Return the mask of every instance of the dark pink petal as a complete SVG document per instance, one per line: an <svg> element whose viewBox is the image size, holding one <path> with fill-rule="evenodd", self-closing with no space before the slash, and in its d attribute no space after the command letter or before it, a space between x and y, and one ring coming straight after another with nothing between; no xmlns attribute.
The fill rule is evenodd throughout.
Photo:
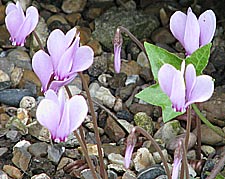
<svg viewBox="0 0 225 179"><path fill-rule="evenodd" d="M158 79L160 87L164 93L165 93L169 96L171 96L172 87L174 75L175 75L177 70L171 65L169 64L164 64L160 69L158 73Z"/></svg>
<svg viewBox="0 0 225 179"><path fill-rule="evenodd" d="M76 76L78 74L75 73L73 74L72 74L67 78L66 78L62 81L53 80L50 85L49 88L50 89L54 90L57 94L58 91L61 87L66 85L73 81L73 80Z"/></svg>
<svg viewBox="0 0 225 179"><path fill-rule="evenodd" d="M53 31L52 31L49 36L47 41L47 45L48 51L51 57L54 68L55 69L57 69L58 64L62 56L66 49L65 40L65 36L63 32L61 30L57 29Z"/></svg>
<svg viewBox="0 0 225 179"><path fill-rule="evenodd" d="M50 131L51 135L52 138L55 139L57 130L59 124L60 118L60 111L59 107L54 101L47 99L43 99L40 103L37 108L36 115L37 119L41 125L45 126Z"/></svg>
<svg viewBox="0 0 225 179"><path fill-rule="evenodd" d="M87 115L88 111L88 107L86 101L83 96L79 95L75 95L66 103L68 103L69 121L69 133L73 132L73 131L78 129L81 125Z"/></svg>
<svg viewBox="0 0 225 179"><path fill-rule="evenodd" d="M34 54L32 61L32 67L34 71L40 80L42 85L42 90L45 92L47 89L48 84L51 76L53 72L53 68L51 60L48 54L43 51L44 50L40 50Z"/></svg>
<svg viewBox="0 0 225 179"><path fill-rule="evenodd" d="M199 24L197 18L193 12L192 12L190 8L189 7L188 11L186 23L184 38L184 47L186 51L187 55L191 55L193 52L199 48L200 29Z"/></svg>
<svg viewBox="0 0 225 179"><path fill-rule="evenodd" d="M191 64L189 64L186 68L185 75L186 91L186 98L187 102L190 97L193 89L196 82L196 72L194 66Z"/></svg>
<svg viewBox="0 0 225 179"><path fill-rule="evenodd" d="M184 38L186 23L187 15L180 11L175 12L171 17L170 20L170 29L174 37L184 46Z"/></svg>
<svg viewBox="0 0 225 179"><path fill-rule="evenodd" d="M77 49L73 63L73 65L71 71L72 73L76 72L80 72L85 70L89 68L92 64L94 59L94 53L92 49L88 46L82 46Z"/></svg>
<svg viewBox="0 0 225 179"><path fill-rule="evenodd" d="M194 87L188 100L186 104L186 107L191 104L192 104L196 102L203 102L207 100L212 96L214 89L214 83L212 77L211 77L207 75L201 75L196 78L196 82Z"/></svg>
<svg viewBox="0 0 225 179"><path fill-rule="evenodd" d="M202 14L200 16L198 20L200 27L200 45L203 46L211 42L215 32L216 28L216 17L213 11L212 10L208 10L206 11Z"/></svg>
<svg viewBox="0 0 225 179"><path fill-rule="evenodd" d="M23 46L25 42L26 37L35 29L38 23L39 18L38 11L35 7L32 6L30 7L26 10L26 16L24 21L21 25L20 29L18 31L16 39L17 43L18 44Z"/></svg>
<svg viewBox="0 0 225 179"><path fill-rule="evenodd" d="M169 96L172 103L172 107L178 112L184 112L185 110L185 85L183 76L182 72L177 70L175 74L174 75L173 81L171 85L172 85L171 94L170 96Z"/></svg>
<svg viewBox="0 0 225 179"><path fill-rule="evenodd" d="M7 15L11 12L15 10L17 10L17 6L13 3L9 3L6 8L5 13L6 11L6 15Z"/></svg>
<svg viewBox="0 0 225 179"><path fill-rule="evenodd" d="M118 44L114 44L114 68L116 73L119 73L120 72L121 64L121 46L123 46L119 44L118 46Z"/></svg>

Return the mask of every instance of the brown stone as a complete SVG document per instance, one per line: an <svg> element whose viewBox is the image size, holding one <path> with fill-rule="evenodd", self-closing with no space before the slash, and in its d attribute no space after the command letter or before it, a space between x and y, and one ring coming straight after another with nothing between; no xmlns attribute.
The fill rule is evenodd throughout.
<svg viewBox="0 0 225 179"><path fill-rule="evenodd" d="M66 20L71 24L69 25L75 26L78 21L82 18L80 13L73 13L69 14L65 16Z"/></svg>
<svg viewBox="0 0 225 179"><path fill-rule="evenodd" d="M103 51L102 48L101 44L96 40L92 40L90 41L86 44L92 48L94 52L94 56L98 56L102 54Z"/></svg>
<svg viewBox="0 0 225 179"><path fill-rule="evenodd" d="M0 25L4 24L5 20L5 6L4 5L0 5Z"/></svg>
<svg viewBox="0 0 225 179"><path fill-rule="evenodd" d="M114 119L113 119L110 115L107 119L106 125L104 129L106 134L108 135L108 137L116 142L117 142L121 139L125 137L125 133L124 131Z"/></svg>
<svg viewBox="0 0 225 179"><path fill-rule="evenodd" d="M3 169L10 177L17 179L21 179L22 178L22 174L19 169L13 166L9 165L5 165L4 164Z"/></svg>
<svg viewBox="0 0 225 179"><path fill-rule="evenodd" d="M132 60L130 61L126 63L127 62L122 62L121 71L122 72L126 74L127 74L127 76L135 75L139 75L139 74L141 70L140 64L139 66L136 61Z"/></svg>
<svg viewBox="0 0 225 179"><path fill-rule="evenodd" d="M78 30L79 33L80 31L80 44L83 45L87 44L90 40L91 34L91 30L89 28L85 27L79 27Z"/></svg>

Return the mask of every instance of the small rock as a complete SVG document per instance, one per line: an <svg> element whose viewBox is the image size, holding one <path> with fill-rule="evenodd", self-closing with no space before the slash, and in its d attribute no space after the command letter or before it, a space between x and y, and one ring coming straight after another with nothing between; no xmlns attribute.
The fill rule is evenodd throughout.
<svg viewBox="0 0 225 179"><path fill-rule="evenodd" d="M162 166L160 165L154 165L156 166L152 166L146 169L145 169L138 174L137 179L154 179L159 176L161 175L165 175L165 172Z"/></svg>
<svg viewBox="0 0 225 179"><path fill-rule="evenodd" d="M215 154L216 151L213 147L205 145L202 145L201 148L202 151L206 157L207 157L212 154Z"/></svg>
<svg viewBox="0 0 225 179"><path fill-rule="evenodd" d="M161 156L160 156L158 152L154 152L153 155L153 157L156 163L159 164L162 162ZM168 159L168 154L166 149L163 149L162 152L164 157L167 162Z"/></svg>
<svg viewBox="0 0 225 179"><path fill-rule="evenodd" d="M154 130L154 126L152 118L148 116L145 112L138 112L136 115L135 113L134 120L137 126L141 127L147 131L150 135L152 135Z"/></svg>
<svg viewBox="0 0 225 179"><path fill-rule="evenodd" d="M120 110L122 111L118 111L116 114L117 118L127 120L125 121L132 122L134 117L133 116L128 110Z"/></svg>
<svg viewBox="0 0 225 179"><path fill-rule="evenodd" d="M96 93L100 87L100 85L98 83L94 82L90 84L89 89L89 90L91 97L95 97Z"/></svg>
<svg viewBox="0 0 225 179"><path fill-rule="evenodd" d="M1 170L0 171L0 178L3 179L9 179L7 174Z"/></svg>
<svg viewBox="0 0 225 179"><path fill-rule="evenodd" d="M178 120L173 120L171 121L170 121L166 123L154 134L154 138L158 138L163 140L166 143L171 139L178 135L180 133L181 129L181 128L180 124Z"/></svg>
<svg viewBox="0 0 225 179"><path fill-rule="evenodd" d="M106 134L108 135L110 139L115 140L113 141L118 142L120 139L125 137L125 133L122 128L117 124L119 123L116 123L114 119L113 119L110 115L107 119L106 125L104 129Z"/></svg>
<svg viewBox="0 0 225 179"><path fill-rule="evenodd" d="M113 89L115 89L123 87L125 84L125 83L127 76L125 73L115 73L113 77L114 78L109 79L109 86Z"/></svg>
<svg viewBox="0 0 225 179"><path fill-rule="evenodd" d="M50 178L47 174L43 173L37 175L35 175L30 178L32 179L50 179Z"/></svg>
<svg viewBox="0 0 225 179"><path fill-rule="evenodd" d="M134 90L135 86L135 84L130 84L130 85L123 87L119 90L119 94L121 98L121 99L125 101L126 100L130 97Z"/></svg>
<svg viewBox="0 0 225 179"><path fill-rule="evenodd" d="M142 104L136 103L132 103L129 109L131 110L129 111L133 114L135 114L139 112L145 112L148 116L152 116L153 112L153 106L149 104Z"/></svg>
<svg viewBox="0 0 225 179"><path fill-rule="evenodd" d="M122 73L124 73L128 76L135 75L139 75L141 70L140 64L139 66L136 61L132 60L130 61L126 62L128 63L123 63L122 61L121 72Z"/></svg>
<svg viewBox="0 0 225 179"><path fill-rule="evenodd" d="M104 87L101 87L97 90L99 91L96 91L95 97L99 100L105 105L110 108L113 108L116 98L113 96L109 90L110 89L108 89Z"/></svg>
<svg viewBox="0 0 225 179"><path fill-rule="evenodd" d="M109 170L112 170L117 172L118 173L122 173L126 171L126 170L123 165L115 164L109 164L108 167Z"/></svg>
<svg viewBox="0 0 225 179"><path fill-rule="evenodd" d="M168 141L166 141L166 148L169 150L174 151L178 146L179 142L181 139L185 139L185 134L181 134L181 135L176 136L172 138ZM190 134L189 136L188 149L191 149L196 144L197 138L195 134L191 133Z"/></svg>
<svg viewBox="0 0 225 179"><path fill-rule="evenodd" d="M61 157L65 150L65 148L58 145L53 145L55 146L48 146L48 150L47 151L48 155L48 159L53 162L53 163L58 164L59 161Z"/></svg>
<svg viewBox="0 0 225 179"><path fill-rule="evenodd" d="M125 146L123 145L119 145L121 146L116 145L116 143L104 143L102 146L102 147L104 150L105 155L107 156L112 153L118 154L122 154L125 150Z"/></svg>
<svg viewBox="0 0 225 179"><path fill-rule="evenodd" d="M11 117L5 126L9 128L10 129L14 130L17 129L15 130L19 132L23 135L24 135L28 133L28 129L27 129L26 125L23 124L21 120L16 117ZM15 136L14 133L13 136Z"/></svg>
<svg viewBox="0 0 225 179"><path fill-rule="evenodd" d="M112 76L108 74L101 74L100 76L99 74L98 80L102 86L103 85L105 87L109 86L108 85L108 81L111 77L112 79Z"/></svg>
<svg viewBox="0 0 225 179"><path fill-rule="evenodd" d="M196 151L194 150L189 150L187 153L187 159L190 160L196 160Z"/></svg>
<svg viewBox="0 0 225 179"><path fill-rule="evenodd" d="M117 98L115 102L114 108L113 108L115 112L121 111L123 107L122 99L118 98Z"/></svg>
<svg viewBox="0 0 225 179"><path fill-rule="evenodd" d="M160 19L163 26L166 26L168 24L169 20L169 18L164 8L161 8L160 11Z"/></svg>
<svg viewBox="0 0 225 179"><path fill-rule="evenodd" d="M150 63L145 53L143 52L144 51L140 52L137 58L137 62L141 67L145 67L149 69L150 67Z"/></svg>
<svg viewBox="0 0 225 179"><path fill-rule="evenodd" d="M7 89L0 91L0 103L6 104L12 106L18 107L21 100L24 96L33 96L33 95L30 91L29 89Z"/></svg>
<svg viewBox="0 0 225 179"><path fill-rule="evenodd" d="M204 124L202 124L201 127L201 141L203 144L210 145L223 145L225 142L225 140L215 132L207 126ZM222 132L222 129L216 126L213 126L216 128ZM196 129L192 132L195 134L197 133Z"/></svg>
<svg viewBox="0 0 225 179"><path fill-rule="evenodd" d="M126 170L122 177L122 179L136 179L137 178L135 173L134 172L130 170Z"/></svg>
<svg viewBox="0 0 225 179"><path fill-rule="evenodd" d="M107 170L108 175L108 179L117 179L118 177L117 173L111 170Z"/></svg>
<svg viewBox="0 0 225 179"><path fill-rule="evenodd" d="M48 144L47 144L44 142L36 142L38 143L31 144L28 148L28 152L30 152L32 156L39 157L43 157L47 155Z"/></svg>
<svg viewBox="0 0 225 179"><path fill-rule="evenodd" d="M7 132L6 137L12 141L13 142L18 142L22 136L21 133L15 130L11 130Z"/></svg>
<svg viewBox="0 0 225 179"><path fill-rule="evenodd" d="M15 62L14 63L15 65L20 68L27 69L31 70L32 69L31 64L31 60L29 56L24 50L20 49L14 49L16 50L12 50L11 53L10 51L7 57L9 61Z"/></svg>
<svg viewBox="0 0 225 179"><path fill-rule="evenodd" d="M74 160L70 158L66 157L62 157L62 158L59 163L57 167L57 171L62 169L67 165L70 163L74 162Z"/></svg>
<svg viewBox="0 0 225 179"><path fill-rule="evenodd" d="M143 67L141 71L140 72L139 76L145 80L147 82L153 81L154 79L154 78L150 69L146 67Z"/></svg>
<svg viewBox="0 0 225 179"><path fill-rule="evenodd" d="M2 157L8 150L8 148L6 147L1 147L0 150L0 157Z"/></svg>
<svg viewBox="0 0 225 179"><path fill-rule="evenodd" d="M63 24L68 24L65 18L61 15L56 14L51 16L50 16L47 21L48 22L46 22L48 26L51 26L49 25L55 21L58 21Z"/></svg>
<svg viewBox="0 0 225 179"><path fill-rule="evenodd" d="M104 53L100 56L96 56L94 59L94 61L92 65L90 66L92 67L89 67L88 71L91 76L97 77L101 74L105 73L107 70L107 57Z"/></svg>
<svg viewBox="0 0 225 179"><path fill-rule="evenodd" d="M18 108L17 111L17 118L25 125L27 125L29 119L29 115L27 110L23 108Z"/></svg>
<svg viewBox="0 0 225 179"><path fill-rule="evenodd" d="M153 42L157 43L168 44L174 43L176 40L173 36L169 31L168 28L159 28L157 29L153 32L151 37L152 37Z"/></svg>
<svg viewBox="0 0 225 179"><path fill-rule="evenodd" d="M139 148L137 151L137 153L133 160L134 164L135 170L139 172L140 171L154 164L155 164L155 163L154 159L152 155L147 148Z"/></svg>
<svg viewBox="0 0 225 179"><path fill-rule="evenodd" d="M108 155L108 159L111 163L116 164L118 164L123 165L124 163L124 157L123 156L119 154L112 153Z"/></svg>
<svg viewBox="0 0 225 179"><path fill-rule="evenodd" d="M130 75L132 76L128 76L125 83L126 86L130 84L135 84L139 79L139 75Z"/></svg>
<svg viewBox="0 0 225 179"><path fill-rule="evenodd" d="M94 179L92 175L92 173L90 169L85 169L81 171L80 176L81 179ZM100 176L97 172L97 178L100 179L102 178Z"/></svg>
<svg viewBox="0 0 225 179"><path fill-rule="evenodd" d="M0 5L0 25L4 24L5 20L5 7L6 9L5 5Z"/></svg>
<svg viewBox="0 0 225 179"><path fill-rule="evenodd" d="M88 155L92 156L91 155L99 156L98 155L98 149L96 144L87 144L86 147L87 145ZM81 147L78 147L78 150L82 152L83 152ZM102 149L102 154L104 157L104 152L102 147L101 151Z"/></svg>
<svg viewBox="0 0 225 179"><path fill-rule="evenodd" d="M78 21L80 21L82 16L81 15L80 13L71 13L65 16L65 17L68 22L69 22L72 27L76 25Z"/></svg>
<svg viewBox="0 0 225 179"><path fill-rule="evenodd" d="M28 96L24 96L21 100L19 106L20 108L24 108L25 109L30 110L36 106L36 102L34 97Z"/></svg>
<svg viewBox="0 0 225 179"><path fill-rule="evenodd" d="M13 149L18 148L22 148L26 149L31 145L29 141L23 140L19 142L13 147Z"/></svg>
<svg viewBox="0 0 225 179"><path fill-rule="evenodd" d="M22 177L22 172L21 174L20 170L13 166L9 165L5 165L4 164L3 169L10 177L17 179L21 179Z"/></svg>
<svg viewBox="0 0 225 179"><path fill-rule="evenodd" d="M10 88L11 84L11 81L3 81L5 82L0 82L0 90L2 90Z"/></svg>
<svg viewBox="0 0 225 179"><path fill-rule="evenodd" d="M12 72L11 74L11 78L12 86L15 87L19 84L22 78L23 74L23 69L21 68L15 67Z"/></svg>
<svg viewBox="0 0 225 179"><path fill-rule="evenodd" d="M25 149L27 148L19 147L21 148L17 147L14 147L13 154L12 162L19 168L23 171L26 171L27 170L31 159L31 154Z"/></svg>
<svg viewBox="0 0 225 179"><path fill-rule="evenodd" d="M10 78L8 74L1 70L0 71L0 82L10 81Z"/></svg>
<svg viewBox="0 0 225 179"><path fill-rule="evenodd" d="M6 45L11 46L11 42L9 40L10 36L8 30L7 30L5 25L1 25L3 26L0 26L0 46L2 46L2 47ZM4 12L3 14L5 14Z"/></svg>
<svg viewBox="0 0 225 179"><path fill-rule="evenodd" d="M131 124L125 120L121 119L120 120L119 118L118 123L120 123L121 126L125 129L127 133L130 133L132 129L132 128L135 126Z"/></svg>
<svg viewBox="0 0 225 179"><path fill-rule="evenodd" d="M86 6L87 0L64 0L61 9L62 7L62 10L66 13L81 12L82 12L85 6Z"/></svg>

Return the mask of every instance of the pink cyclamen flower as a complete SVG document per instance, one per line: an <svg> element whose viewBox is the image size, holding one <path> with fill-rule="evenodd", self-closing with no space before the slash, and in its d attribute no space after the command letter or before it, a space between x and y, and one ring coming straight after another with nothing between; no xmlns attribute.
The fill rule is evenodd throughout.
<svg viewBox="0 0 225 179"><path fill-rule="evenodd" d="M132 155L135 145L137 141L137 138L135 134L135 128L133 128L127 139L127 147L125 152L124 165L126 169L128 169L130 165Z"/></svg>
<svg viewBox="0 0 225 179"><path fill-rule="evenodd" d="M120 29L117 29L115 34L114 41L114 68L117 74L118 73L120 72L121 64L121 52L122 44L123 40L120 32Z"/></svg>
<svg viewBox="0 0 225 179"><path fill-rule="evenodd" d="M6 26L11 36L10 39L12 41L12 45L24 46L25 40L28 35L34 30L38 23L39 16L38 14L38 10L34 7L33 6L29 7L26 11L26 17L18 0L16 3L17 4L11 3L9 3L6 8L6 16L5 20Z"/></svg>
<svg viewBox="0 0 225 179"><path fill-rule="evenodd" d="M182 146L182 141L179 141L177 148L175 149L174 156L173 168L172 173L172 179L178 179L179 177L179 172L181 164L182 158L182 151L183 153L182 148L181 144Z"/></svg>
<svg viewBox="0 0 225 179"><path fill-rule="evenodd" d="M42 91L44 92L48 89L52 89L57 92L59 88L70 83L75 77L77 73L85 70L90 67L93 62L94 54L93 50L87 46L83 46L79 47L79 43L80 39L79 35L76 36L75 41L74 39L76 32L76 28L73 28L64 35L64 34L61 30L57 29L51 32L47 41L47 46L49 54L48 54L42 50L40 50L34 54L32 62L32 66L34 71L39 78L42 84Z"/></svg>
<svg viewBox="0 0 225 179"><path fill-rule="evenodd" d="M164 64L160 69L158 73L158 78L159 84L163 92L167 94L169 97L172 103L172 107L175 111L180 112L185 112L187 107L191 104L195 103L196 102L203 102L207 100L212 96L214 89L214 83L212 77L205 75L196 76L196 71L193 65L191 64L188 65L185 71L185 62L184 60L181 66L181 71L177 70L176 68L169 64Z"/></svg>
<svg viewBox="0 0 225 179"><path fill-rule="evenodd" d="M81 125L84 120L86 116L88 111L88 107L85 100L83 96L79 95L74 96L68 100L65 99L64 90L60 89L57 97L57 94L51 89L46 92L45 99L42 100L38 106L36 114L37 119L40 123L40 124L44 126L49 130L51 134L51 138L56 142L66 141L69 134L75 130Z"/></svg>
<svg viewBox="0 0 225 179"><path fill-rule="evenodd" d="M180 11L175 12L171 17L170 22L170 29L175 38L179 40L182 45L185 49L187 55L190 55L200 47L210 43L214 35L216 27L216 17L213 11L212 10L208 10L201 14L198 19L197 19L196 15L192 12L191 8L189 6L187 13L187 15Z"/></svg>

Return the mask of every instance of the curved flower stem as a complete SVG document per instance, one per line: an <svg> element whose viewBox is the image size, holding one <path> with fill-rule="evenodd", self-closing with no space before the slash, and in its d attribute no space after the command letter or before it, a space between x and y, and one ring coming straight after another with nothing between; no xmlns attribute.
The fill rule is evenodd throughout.
<svg viewBox="0 0 225 179"><path fill-rule="evenodd" d="M32 32L34 36L37 41L38 44L41 50L42 49L44 52L44 48L42 44L40 39L35 31Z"/></svg>
<svg viewBox="0 0 225 179"><path fill-rule="evenodd" d="M89 167L92 173L92 175L94 179L98 179L98 178L95 171L93 163L90 158L84 144L76 130L75 129L74 134L78 140L80 145L81 145L83 153L85 157Z"/></svg>
<svg viewBox="0 0 225 179"><path fill-rule="evenodd" d="M91 97L86 81L82 72L78 72L79 75L82 81L84 89L86 92L88 101L90 108L91 115L93 120L94 127L94 131L96 138L98 152L100 165L100 172L101 176L103 179L107 179L108 177L105 170L104 165L103 157L101 147L101 142L98 130L98 128L96 116L94 110L94 108Z"/></svg>
<svg viewBox="0 0 225 179"><path fill-rule="evenodd" d="M143 45L130 31L126 28L122 26L118 26L118 28L116 29L118 29L122 32L126 33L138 46L143 52L147 55L146 51Z"/></svg>
<svg viewBox="0 0 225 179"><path fill-rule="evenodd" d="M187 153L188 149L188 145L190 133L191 125L191 106L188 106L187 113L187 121L186 132L185 141L184 146L185 144L185 150Z"/></svg>
<svg viewBox="0 0 225 179"><path fill-rule="evenodd" d="M166 173L168 177L168 179L171 179L171 176L167 162L159 146L151 136L152 135L150 135L142 128L138 126L136 126L134 127L136 132L138 132L143 135L149 140L151 141L154 147L158 152L161 158L165 168Z"/></svg>
<svg viewBox="0 0 225 179"><path fill-rule="evenodd" d="M196 119L197 136L197 146L196 155L196 159L199 160L201 159L201 121L199 117L197 115L195 119Z"/></svg>
<svg viewBox="0 0 225 179"><path fill-rule="evenodd" d="M201 120L211 129L219 135L224 138L225 138L225 133L221 131L216 128L215 127L215 126L206 119L197 107L196 104L192 104L192 106L194 110Z"/></svg>
<svg viewBox="0 0 225 179"><path fill-rule="evenodd" d="M79 131L80 133L81 139L83 142L86 149L87 149L86 143L85 140L84 133L82 125L79 127ZM70 98L72 98L72 94L68 86L66 85L64 86L69 97Z"/></svg>

